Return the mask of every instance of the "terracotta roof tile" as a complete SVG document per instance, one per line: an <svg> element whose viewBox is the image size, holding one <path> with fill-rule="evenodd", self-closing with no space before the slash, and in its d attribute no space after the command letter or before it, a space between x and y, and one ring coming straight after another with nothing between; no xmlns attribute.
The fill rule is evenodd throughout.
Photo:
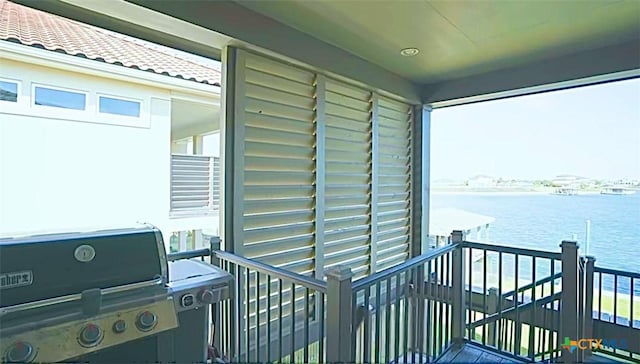
<svg viewBox="0 0 640 364"><path fill-rule="evenodd" d="M198 61L196 56L184 56L169 48L74 21L27 7L5 0L0 0L0 39L99 61L197 82L220 86L221 72L208 60Z"/></svg>

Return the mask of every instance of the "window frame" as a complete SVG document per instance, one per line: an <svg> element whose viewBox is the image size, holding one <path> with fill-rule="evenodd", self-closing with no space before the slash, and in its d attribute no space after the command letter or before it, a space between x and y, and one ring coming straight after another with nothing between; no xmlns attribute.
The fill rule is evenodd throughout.
<svg viewBox="0 0 640 364"><path fill-rule="evenodd" d="M31 84L31 99L30 106L36 108L45 108L49 110L60 110L61 112L80 113L85 113L90 111L91 99L90 101L91 91L74 89L65 87L55 86L48 84L33 82ZM45 105L40 105L36 104L36 89L37 87L66 92L81 94L85 96L85 101L83 109L77 109L60 107Z"/></svg>
<svg viewBox="0 0 640 364"><path fill-rule="evenodd" d="M109 118L123 118L131 120L138 120L142 119L144 113L143 112L144 100L142 99L122 96L118 96L111 94L100 92L96 92L96 113L102 117ZM134 102L138 103L139 107L139 116L134 116L121 114L101 112L100 109L100 103L101 97L104 97L123 101Z"/></svg>
<svg viewBox="0 0 640 364"><path fill-rule="evenodd" d="M12 105L15 105L20 104L22 98L24 97L21 97L22 85L22 81L20 80L4 77L0 77L0 81L11 83L15 83L17 85L16 96L16 101L0 100L0 102L5 103Z"/></svg>

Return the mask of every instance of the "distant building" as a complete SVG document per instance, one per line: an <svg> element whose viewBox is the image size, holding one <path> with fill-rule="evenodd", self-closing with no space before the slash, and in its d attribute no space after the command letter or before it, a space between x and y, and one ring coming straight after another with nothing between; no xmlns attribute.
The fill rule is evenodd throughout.
<svg viewBox="0 0 640 364"><path fill-rule="evenodd" d="M497 186L497 179L493 177L485 175L478 175L473 177L468 180L468 187L493 187Z"/></svg>
<svg viewBox="0 0 640 364"><path fill-rule="evenodd" d="M557 175L552 181L552 185L561 187L568 186L578 186L582 184L588 184L592 181L589 179L584 177L573 175Z"/></svg>
<svg viewBox="0 0 640 364"><path fill-rule="evenodd" d="M461 180L447 179L436 179L431 182L431 186L459 186L463 186L464 184L464 180L460 181Z"/></svg>

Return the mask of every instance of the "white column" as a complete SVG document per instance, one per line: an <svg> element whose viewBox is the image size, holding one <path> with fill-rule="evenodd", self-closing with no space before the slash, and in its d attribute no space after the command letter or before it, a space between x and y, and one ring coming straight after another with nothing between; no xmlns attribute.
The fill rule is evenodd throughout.
<svg viewBox="0 0 640 364"><path fill-rule="evenodd" d="M179 251L186 251L187 249L187 231L180 231L179 234Z"/></svg>

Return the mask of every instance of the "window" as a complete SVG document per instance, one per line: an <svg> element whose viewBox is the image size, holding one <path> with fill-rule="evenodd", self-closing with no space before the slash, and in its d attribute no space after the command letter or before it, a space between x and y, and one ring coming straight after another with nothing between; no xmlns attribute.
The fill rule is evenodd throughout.
<svg viewBox="0 0 640 364"><path fill-rule="evenodd" d="M100 113L104 113L136 117L140 117L140 102L135 101L131 101L125 100L102 96L99 96L99 109Z"/></svg>
<svg viewBox="0 0 640 364"><path fill-rule="evenodd" d="M35 87L35 104L38 105L79 110L85 110L86 104L86 95L82 93L42 87Z"/></svg>
<svg viewBox="0 0 640 364"><path fill-rule="evenodd" d="M17 102L18 88L18 84L14 82L0 81L0 100L2 101Z"/></svg>

